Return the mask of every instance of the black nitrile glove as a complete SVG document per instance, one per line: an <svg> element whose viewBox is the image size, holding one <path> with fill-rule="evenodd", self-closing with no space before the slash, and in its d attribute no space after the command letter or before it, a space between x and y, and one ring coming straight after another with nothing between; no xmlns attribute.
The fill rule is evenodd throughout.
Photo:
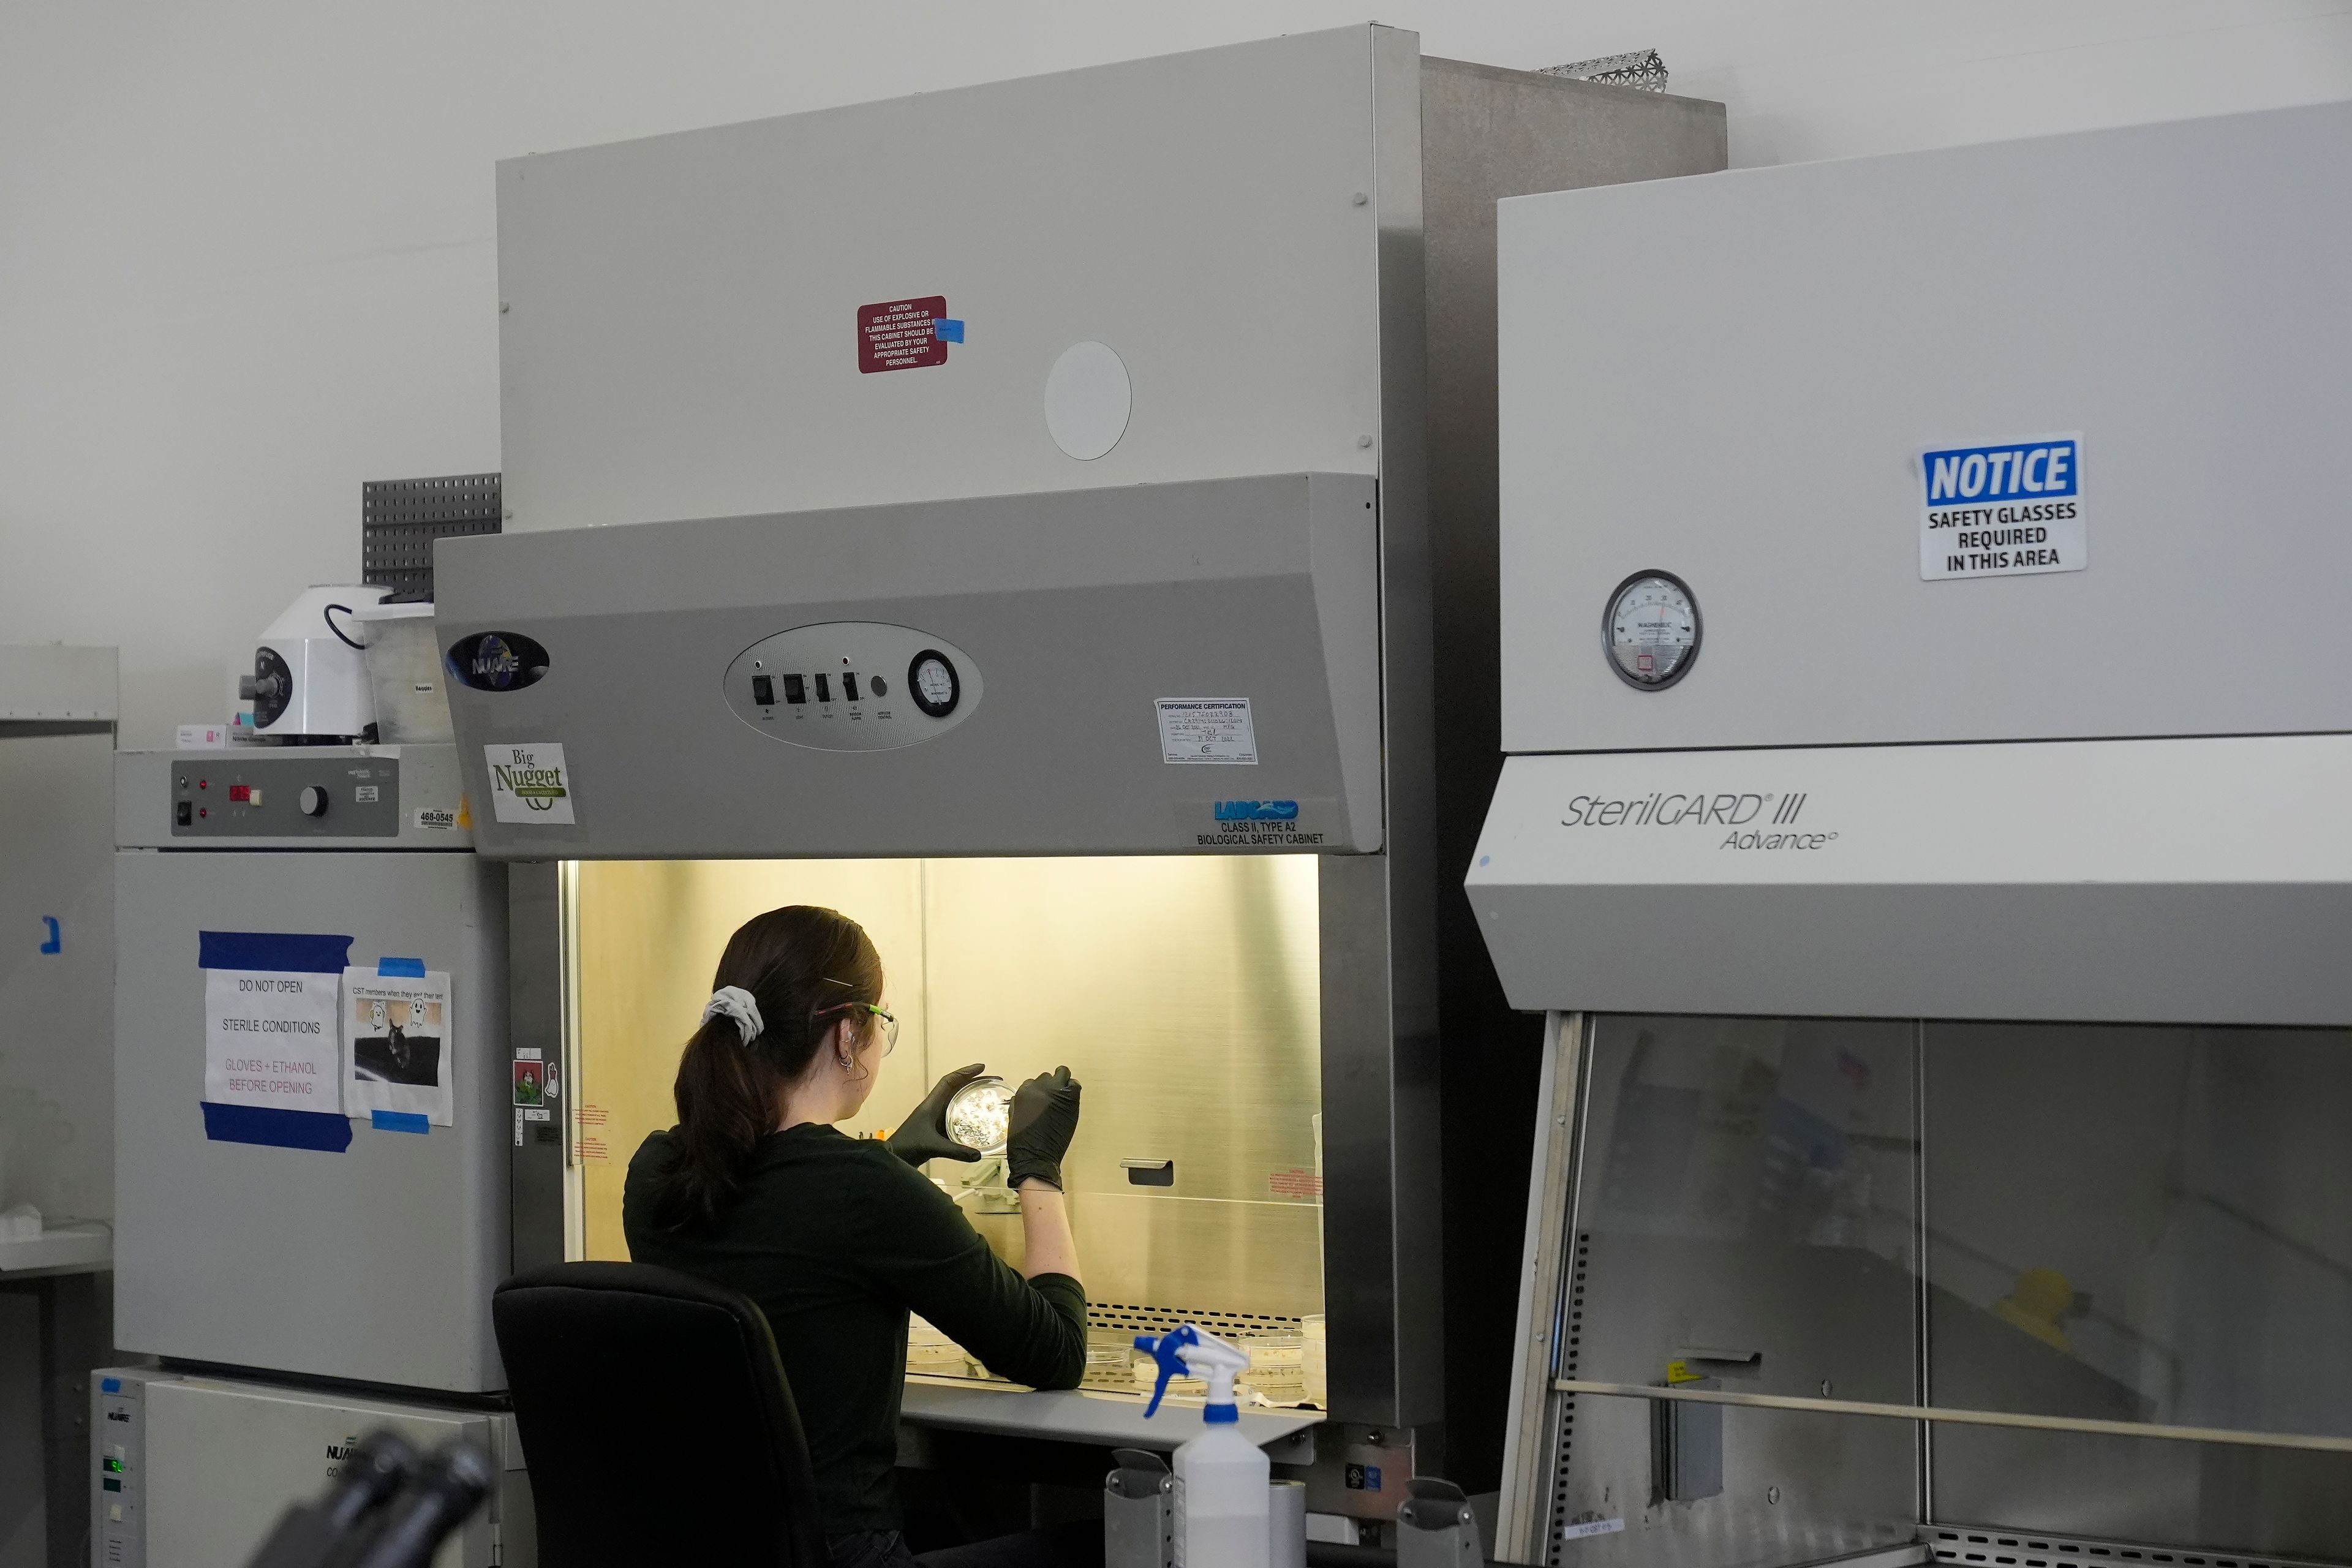
<svg viewBox="0 0 2352 1568"><path fill-rule="evenodd" d="M1017 1188L1024 1179L1034 1177L1059 1190L1063 1185L1061 1162L1067 1152L1078 1123L1081 1089L1066 1066L1024 1082L1015 1092L1010 1110L1006 1156L1009 1185Z"/></svg>
<svg viewBox="0 0 2352 1568"><path fill-rule="evenodd" d="M945 1117L950 1099L961 1089L984 1071L983 1064L975 1063L950 1072L940 1079L904 1123L885 1141L890 1151L909 1164L918 1168L929 1159L943 1158L974 1163L982 1158L981 1152L953 1140L946 1131Z"/></svg>

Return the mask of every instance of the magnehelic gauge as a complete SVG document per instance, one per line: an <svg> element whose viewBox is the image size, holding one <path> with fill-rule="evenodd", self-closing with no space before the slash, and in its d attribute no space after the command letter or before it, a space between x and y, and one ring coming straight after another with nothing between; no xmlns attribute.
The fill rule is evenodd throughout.
<svg viewBox="0 0 2352 1568"><path fill-rule="evenodd" d="M1605 606L1601 632L1602 647L1612 670L1628 684L1640 690L1661 690L1684 678L1696 659L1702 637L1702 621L1696 598L1685 583L1671 573L1649 569L1629 576L1612 592Z"/></svg>
<svg viewBox="0 0 2352 1568"><path fill-rule="evenodd" d="M934 649L923 649L909 663L908 687L917 706L931 718L944 718L956 708L961 693L961 682L954 665L945 654Z"/></svg>

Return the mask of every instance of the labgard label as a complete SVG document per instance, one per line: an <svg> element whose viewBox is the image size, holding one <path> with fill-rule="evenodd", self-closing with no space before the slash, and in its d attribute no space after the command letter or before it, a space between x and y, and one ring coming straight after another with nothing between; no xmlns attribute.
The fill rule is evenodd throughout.
<svg viewBox="0 0 2352 1568"><path fill-rule="evenodd" d="M2084 571L2087 562L2080 432L1987 445L1928 450L1918 455L1921 491L1920 574L1923 580Z"/></svg>

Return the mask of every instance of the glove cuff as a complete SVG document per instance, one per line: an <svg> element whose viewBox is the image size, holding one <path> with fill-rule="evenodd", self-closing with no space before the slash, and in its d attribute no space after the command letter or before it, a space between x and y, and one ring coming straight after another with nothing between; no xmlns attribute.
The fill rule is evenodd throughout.
<svg viewBox="0 0 2352 1568"><path fill-rule="evenodd" d="M1017 1189L1023 1181L1034 1178L1041 1181L1059 1191L1064 1189L1063 1174L1059 1163L1034 1158L1008 1163L1007 1185Z"/></svg>

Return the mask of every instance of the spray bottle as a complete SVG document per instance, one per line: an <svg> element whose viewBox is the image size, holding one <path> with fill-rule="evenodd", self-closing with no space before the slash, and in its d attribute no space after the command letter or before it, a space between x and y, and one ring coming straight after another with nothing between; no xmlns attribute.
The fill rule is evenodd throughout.
<svg viewBox="0 0 2352 1568"><path fill-rule="evenodd" d="M1153 1355L1160 1368L1147 1418L1157 1412L1171 1378L1182 1371L1207 1381L1206 1431L1177 1448L1173 1460L1174 1568L1269 1568L1270 1467L1266 1454L1240 1433L1234 1379L1250 1364L1246 1353L1190 1323L1166 1335L1136 1337L1134 1346Z"/></svg>

